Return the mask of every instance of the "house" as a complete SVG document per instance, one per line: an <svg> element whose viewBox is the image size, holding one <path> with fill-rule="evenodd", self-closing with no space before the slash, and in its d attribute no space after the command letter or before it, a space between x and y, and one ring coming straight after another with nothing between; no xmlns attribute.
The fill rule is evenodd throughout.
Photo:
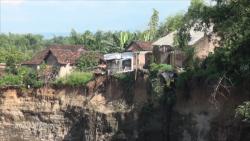
<svg viewBox="0 0 250 141"><path fill-rule="evenodd" d="M142 69L150 64L152 56L152 51L153 49L152 42L138 41L132 41L127 47L127 51L129 52L133 52L134 56L134 64L133 64L135 69Z"/></svg>
<svg viewBox="0 0 250 141"><path fill-rule="evenodd" d="M134 56L132 52L124 52L122 53L115 53L105 54L103 59L105 60L107 66L106 69L108 71L108 75L109 74L119 73L130 72L134 70L133 65L133 60Z"/></svg>
<svg viewBox="0 0 250 141"><path fill-rule="evenodd" d="M30 60L24 62L20 65L31 67L35 69L40 69L42 63L43 64L44 63L49 66L53 68L58 68L58 76L61 77L65 76L65 75L70 73L73 69L75 65L76 61L82 54L86 52L86 50L83 46L73 45L53 45L51 46L50 46L40 52L39 52Z"/></svg>
<svg viewBox="0 0 250 141"><path fill-rule="evenodd" d="M170 64L176 67L181 67L183 66L186 59L186 56L184 52L179 49L176 48L174 41L175 36L178 32L174 31L163 37L157 40L157 41L153 43L153 53L156 63L165 63ZM195 31L193 27L190 31L190 41L188 42L188 46L194 48L194 58L201 60L205 59L209 54L210 53L214 51L215 46L212 41L210 41L208 37L205 33L200 31Z"/></svg>

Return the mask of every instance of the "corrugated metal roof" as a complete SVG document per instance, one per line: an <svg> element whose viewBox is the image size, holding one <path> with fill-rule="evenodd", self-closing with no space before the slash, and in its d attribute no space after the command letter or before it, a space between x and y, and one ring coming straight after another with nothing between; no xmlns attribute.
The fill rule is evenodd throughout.
<svg viewBox="0 0 250 141"><path fill-rule="evenodd" d="M172 32L165 36L159 39L155 42L154 41L153 45L158 46L163 46L164 45L169 46L173 46L174 42L174 37L177 32L175 31L173 32Z"/></svg>
<svg viewBox="0 0 250 141"><path fill-rule="evenodd" d="M193 29L191 29L190 32L190 36L191 38L189 42L188 41L188 45L192 46L193 45L197 43L198 41L204 37L205 33L200 31L196 31Z"/></svg>
<svg viewBox="0 0 250 141"><path fill-rule="evenodd" d="M124 52L122 53L115 53L105 54L104 56L104 60L112 60L127 59L132 59L133 57L133 53L131 52Z"/></svg>
<svg viewBox="0 0 250 141"><path fill-rule="evenodd" d="M121 57L121 53L112 53L108 54L105 54L104 56L104 60L109 60L120 59Z"/></svg>
<svg viewBox="0 0 250 141"><path fill-rule="evenodd" d="M155 42L152 44L155 46L164 46L162 45L168 46L172 46L173 48L174 44L174 38L177 32L178 31L173 31L175 32L172 32L165 36L159 39ZM195 44L196 43L201 39L204 37L205 33L200 31L195 31L193 27L190 31L190 34L191 38L189 42L188 41L188 45L190 45L190 46Z"/></svg>

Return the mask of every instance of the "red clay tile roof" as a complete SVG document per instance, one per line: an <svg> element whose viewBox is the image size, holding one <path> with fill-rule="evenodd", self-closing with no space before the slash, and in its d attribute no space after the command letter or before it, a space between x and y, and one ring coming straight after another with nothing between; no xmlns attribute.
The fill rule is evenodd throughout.
<svg viewBox="0 0 250 141"><path fill-rule="evenodd" d="M127 52L128 51L152 51L153 50L152 43L153 42L139 41L135 41L131 42L128 46Z"/></svg>
<svg viewBox="0 0 250 141"><path fill-rule="evenodd" d="M82 53L86 52L86 50L83 46L69 45L52 45L54 46L50 46L44 50L38 53L30 60L23 62L22 65L37 65L42 63L50 53L56 58L58 63L61 64L66 64L70 63L71 64L75 64L75 61L80 57Z"/></svg>

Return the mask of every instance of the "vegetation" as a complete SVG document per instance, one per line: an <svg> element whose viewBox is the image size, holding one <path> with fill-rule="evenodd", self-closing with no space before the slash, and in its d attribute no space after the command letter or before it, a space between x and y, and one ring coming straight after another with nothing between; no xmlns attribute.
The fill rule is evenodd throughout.
<svg viewBox="0 0 250 141"><path fill-rule="evenodd" d="M173 69L171 65L167 64L157 64L154 63L150 64L150 71L156 71L161 72L172 71Z"/></svg>
<svg viewBox="0 0 250 141"><path fill-rule="evenodd" d="M72 29L70 36L66 37L62 37L58 36L48 40L43 39L42 35L23 34L25 35L13 34L0 34L0 62L6 62L7 66L6 70L9 75L20 75L17 69L17 65L24 60L28 59L36 52L42 49L47 45L54 44L72 44L83 45L90 50L103 52L104 53L123 51L126 46L133 40L153 41L159 37L176 30L178 31L175 41L176 45L189 54L190 61L186 67L186 72L180 75L177 82L177 86L183 87L192 77L201 78L208 80L212 80L217 79L224 74L236 85L239 85L244 82L250 82L250 59L249 55L250 51L249 45L250 39L250 20L249 15L250 4L248 0L232 1L234 0L215 0L216 4L211 6L204 4L204 0L192 0L190 7L186 13L178 13L175 15L169 17L163 22L159 24L159 12L154 9L148 24L148 28L144 31L131 32L125 31L118 31L110 32L98 31L94 33L87 31L79 33ZM209 28L221 38L219 42L221 47L215 50L215 53L210 55L205 61L201 62L192 59L192 51L186 48L188 40L190 39L189 32L190 28L195 26L197 30L207 31ZM97 64L95 57L90 55L80 57L77 63L77 67L79 71L83 71ZM151 73L155 75L160 71L168 71L173 69L165 64L151 64L150 69ZM30 84L35 84L27 80L25 83ZM35 75L30 74L33 79Z"/></svg>
<svg viewBox="0 0 250 141"><path fill-rule="evenodd" d="M22 79L23 82L22 83L26 86L28 86L34 88L39 88L43 86L45 82L40 78L39 77L39 72L38 72L33 69L26 67L19 67L18 70L18 74Z"/></svg>
<svg viewBox="0 0 250 141"><path fill-rule="evenodd" d="M196 74L198 72L205 72L202 74L212 76L217 76L218 78L224 74L236 85L239 85L244 82L249 82L250 78L250 58L248 54L250 53L249 45L250 39L250 28L249 24L250 20L249 16L250 12L248 9L250 8L250 4L247 0L235 1L220 0L216 0L217 4L213 6L208 6L204 4L202 0L193 0L190 7L188 11L185 15L185 25L183 25L183 29L180 29L178 35L180 40L179 44L185 47L188 30L191 26L196 25L197 30L207 31L209 27L212 28L214 33L215 33L221 38L219 42L220 47L215 50L214 54L212 54L203 62L189 70L188 71L196 72L192 74ZM184 26L186 30L184 30Z"/></svg>
<svg viewBox="0 0 250 141"><path fill-rule="evenodd" d="M153 77L157 77L157 75L160 71L161 72L173 71L173 69L171 65L167 64L159 64L153 63L149 65L151 66L149 68L150 72L150 76Z"/></svg>
<svg viewBox="0 0 250 141"><path fill-rule="evenodd" d="M242 119L243 121L250 122L250 101L248 101L244 102L241 106L240 104L236 109L236 117L238 117Z"/></svg>
<svg viewBox="0 0 250 141"><path fill-rule="evenodd" d="M150 41L154 40L156 36L159 22L159 12L157 10L153 9L153 13L150 19L150 21L148 25L149 26L149 30L147 32L146 30L145 40Z"/></svg>
<svg viewBox="0 0 250 141"><path fill-rule="evenodd" d="M100 57L99 53L95 52L89 52L87 53L83 53L85 54L81 56L76 62L76 66L79 71L85 71L91 69L96 66L98 65L99 59L99 55Z"/></svg>
<svg viewBox="0 0 250 141"><path fill-rule="evenodd" d="M30 68L24 67L17 67L19 68L15 68L15 73L13 73L9 72L2 77L0 79L0 87L13 86L23 86L27 87L28 86L34 88L38 88L42 86L43 86L43 81L38 78L38 75L36 71Z"/></svg>
<svg viewBox="0 0 250 141"><path fill-rule="evenodd" d="M94 77L92 73L88 72L72 72L71 74L64 76L66 77L59 78L55 81L55 85L63 85L75 87L84 86L88 83L86 82L88 82L94 78L92 77Z"/></svg>
<svg viewBox="0 0 250 141"><path fill-rule="evenodd" d="M183 21L184 17L184 13L180 12L182 13L178 13L172 16L167 17L164 23L163 21L158 28L157 37L159 37L165 36L169 33L177 30L181 28L184 23L183 24L184 20Z"/></svg>
<svg viewBox="0 0 250 141"><path fill-rule="evenodd" d="M15 61L13 62L19 63L22 61L30 58L34 52L36 52L42 49L45 44L41 35L25 34L22 35L18 34L14 34L10 33L8 34L0 34L0 63L7 62L10 58Z"/></svg>
<svg viewBox="0 0 250 141"><path fill-rule="evenodd" d="M80 33L73 29L71 30L70 35L65 37L61 36L55 36L51 39L44 39L42 35L32 34L11 34L13 33L5 34L0 34L0 63L6 63L8 60L14 62L13 64L20 64L22 61L30 59L35 53L45 48L46 46L54 44L58 44L69 45L67 44L76 45L84 45L88 49L94 51L98 51L103 53L118 52L124 51L125 47L133 40L149 41L154 41L159 37L163 36L169 32L177 29L182 21L183 14L178 13L177 15L171 16L161 23L159 23L159 12L153 8L153 12L148 24L148 28L144 31L128 32L130 31L116 31L112 32L110 31L106 32L102 31L98 31L94 33L87 30L86 32Z"/></svg>
<svg viewBox="0 0 250 141"><path fill-rule="evenodd" d="M8 75L4 75L4 76L0 78L0 87L11 86L18 86L22 85L22 78L20 76L11 74L6 74Z"/></svg>

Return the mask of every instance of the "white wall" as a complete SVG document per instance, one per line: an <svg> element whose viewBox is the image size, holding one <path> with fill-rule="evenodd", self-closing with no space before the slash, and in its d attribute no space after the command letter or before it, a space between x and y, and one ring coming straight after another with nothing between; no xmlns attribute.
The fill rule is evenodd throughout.
<svg viewBox="0 0 250 141"><path fill-rule="evenodd" d="M64 66L61 66L58 74L58 77L63 77L69 74L73 71L73 66L70 66L70 64L68 64Z"/></svg>

